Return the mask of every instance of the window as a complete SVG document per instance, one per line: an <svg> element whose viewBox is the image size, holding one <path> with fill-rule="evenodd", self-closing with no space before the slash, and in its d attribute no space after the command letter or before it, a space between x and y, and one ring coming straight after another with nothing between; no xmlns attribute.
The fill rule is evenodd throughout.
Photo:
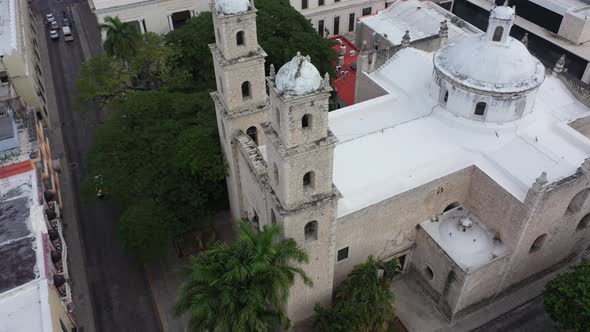
<svg viewBox="0 0 590 332"><path fill-rule="evenodd" d="M279 172L278 168L276 164L274 164L274 172L273 170L275 182L277 186L278 186L280 182L278 181L280 180L279 176Z"/></svg>
<svg viewBox="0 0 590 332"><path fill-rule="evenodd" d="M304 188L309 189L313 189L313 188L315 184L315 173L311 171L306 173L305 174L303 177L303 184Z"/></svg>
<svg viewBox="0 0 590 332"><path fill-rule="evenodd" d="M307 9L308 7L308 0L302 0L301 3L301 8L303 9Z"/></svg>
<svg viewBox="0 0 590 332"><path fill-rule="evenodd" d="M309 114L305 114L302 118L301 122L302 128L311 128L312 122L312 116Z"/></svg>
<svg viewBox="0 0 590 332"><path fill-rule="evenodd" d="M8 83L8 76L6 72L0 72L0 83Z"/></svg>
<svg viewBox="0 0 590 332"><path fill-rule="evenodd" d="M576 228L576 231L580 231L587 228L590 223L590 214L586 214L579 222Z"/></svg>
<svg viewBox="0 0 590 332"><path fill-rule="evenodd" d="M310 241L317 240L317 221L311 221L306 224L304 228L305 241Z"/></svg>
<svg viewBox="0 0 590 332"><path fill-rule="evenodd" d="M219 84L222 95L224 92L223 85L223 81L221 76L219 76Z"/></svg>
<svg viewBox="0 0 590 332"><path fill-rule="evenodd" d="M325 3L324 0L318 0L318 6L324 6Z"/></svg>
<svg viewBox="0 0 590 332"><path fill-rule="evenodd" d="M579 212L585 203L590 192L590 189L585 189L575 195L570 202L566 211L566 214L569 214Z"/></svg>
<svg viewBox="0 0 590 332"><path fill-rule="evenodd" d="M222 136L221 134L222 138L223 139L225 140L226 133L225 126L223 120L219 122L221 122Z"/></svg>
<svg viewBox="0 0 590 332"><path fill-rule="evenodd" d="M236 43L238 46L243 45L244 45L244 33L243 31L239 31L236 35Z"/></svg>
<svg viewBox="0 0 590 332"><path fill-rule="evenodd" d="M478 116L483 116L485 113L486 107L486 103L482 102L478 102L476 105L474 114Z"/></svg>
<svg viewBox="0 0 590 332"><path fill-rule="evenodd" d="M349 17L348 31L350 32L354 31L355 23L355 13L351 13L349 16Z"/></svg>
<svg viewBox="0 0 590 332"><path fill-rule="evenodd" d="M443 213L459 207L460 207L460 204L458 202L454 202L450 204L443 210Z"/></svg>
<svg viewBox="0 0 590 332"><path fill-rule="evenodd" d="M339 21L340 17L339 16L335 16L337 17L334 17L334 21L333 32L334 35L338 35L339 33Z"/></svg>
<svg viewBox="0 0 590 332"><path fill-rule="evenodd" d="M424 273L425 277L429 280L433 280L434 278L434 274L432 269L427 265L426 265L424 269Z"/></svg>
<svg viewBox="0 0 590 332"><path fill-rule="evenodd" d="M178 12L172 14L170 18L172 25L172 29L170 30L176 30L180 28L186 24L188 20L192 17L191 12L188 10L184 11Z"/></svg>
<svg viewBox="0 0 590 332"><path fill-rule="evenodd" d="M249 81L245 81L244 84L243 82L241 87L242 93L243 100L251 98L251 85Z"/></svg>
<svg viewBox="0 0 590 332"><path fill-rule="evenodd" d="M280 124L281 120L279 108L277 107L276 106L275 112L276 116L277 128L280 129Z"/></svg>
<svg viewBox="0 0 590 332"><path fill-rule="evenodd" d="M492 40L496 42L500 42L502 38L503 32L504 31L503 27L499 26L495 28Z"/></svg>
<svg viewBox="0 0 590 332"><path fill-rule="evenodd" d="M544 234L540 236L533 242L529 251L529 253L532 253L537 251L543 247L541 246L543 246L547 236L548 235Z"/></svg>
<svg viewBox="0 0 590 332"><path fill-rule="evenodd" d="M346 247L339 250L338 249L337 256L337 261L341 261L348 258L349 252L349 247Z"/></svg>
<svg viewBox="0 0 590 332"><path fill-rule="evenodd" d="M370 15L372 11L372 7L367 7L362 9L362 16Z"/></svg>
<svg viewBox="0 0 590 332"><path fill-rule="evenodd" d="M252 126L247 129L246 134L253 140L255 144L258 144L257 137L257 128L254 126Z"/></svg>
<svg viewBox="0 0 590 332"><path fill-rule="evenodd" d="M447 91L446 90L443 98L443 102L446 104L448 100L449 96L449 92Z"/></svg>
<svg viewBox="0 0 590 332"><path fill-rule="evenodd" d="M220 32L218 28L217 30L217 40L220 41L221 39Z"/></svg>
<svg viewBox="0 0 590 332"><path fill-rule="evenodd" d="M274 225L276 224L277 220L276 221L276 216L274 210L271 209L271 224Z"/></svg>
<svg viewBox="0 0 590 332"><path fill-rule="evenodd" d="M324 20L319 20L318 23L318 32L323 38L324 34Z"/></svg>

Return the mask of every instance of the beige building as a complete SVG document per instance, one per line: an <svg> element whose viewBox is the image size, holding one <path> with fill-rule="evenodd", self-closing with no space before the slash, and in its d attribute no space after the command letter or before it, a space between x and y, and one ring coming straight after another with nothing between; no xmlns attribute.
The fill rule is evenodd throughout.
<svg viewBox="0 0 590 332"><path fill-rule="evenodd" d="M0 37L0 95L9 96L19 96L27 105L36 109L40 118L44 120L45 125L49 125L46 103L45 91L43 74L40 65L36 30L32 13L27 0L5 0L0 3Z"/></svg>
<svg viewBox="0 0 590 332"><path fill-rule="evenodd" d="M438 22L439 33L422 40L403 35L401 44L362 52L358 65L358 91L368 90L357 104L328 113L328 100L331 90L329 77L322 77L306 56L298 54L288 63L265 78L264 65L265 52L258 45L256 33L256 10L248 0L218 0L213 16L217 43L210 45L217 78L217 91L211 94L215 103L221 145L229 167L227 182L233 218L249 220L255 228L280 223L285 237L294 239L309 253L310 263L303 267L315 284L310 288L297 281L290 294L287 314L298 327L311 319L315 303L330 304L333 290L357 264L364 262L370 254L385 261L399 257L403 272L419 283L422 290L450 324L515 290L588 254L590 225L590 140L583 134L588 127L571 123L587 116L590 109L575 98L560 78L564 63L558 63L552 74L519 42L508 35L516 17L512 8L501 6L491 12L488 31L468 33L450 22Z"/></svg>
<svg viewBox="0 0 590 332"><path fill-rule="evenodd" d="M110 16L114 17L118 16L122 21L131 23L142 33L148 31L163 34L171 31L183 25L187 20L201 12L209 10L209 0L89 0L90 7L96 15L99 23L103 23L105 17Z"/></svg>

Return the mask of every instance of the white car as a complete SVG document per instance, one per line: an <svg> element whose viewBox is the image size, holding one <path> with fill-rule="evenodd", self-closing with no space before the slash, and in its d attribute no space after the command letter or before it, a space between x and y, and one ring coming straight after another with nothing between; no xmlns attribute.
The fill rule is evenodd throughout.
<svg viewBox="0 0 590 332"><path fill-rule="evenodd" d="M51 39L53 39L54 40L59 38L59 34L58 30L51 30L49 34Z"/></svg>
<svg viewBox="0 0 590 332"><path fill-rule="evenodd" d="M59 26L57 22L56 21L52 21L50 24L51 29L54 30L59 29Z"/></svg>
<svg viewBox="0 0 590 332"><path fill-rule="evenodd" d="M53 14L51 13L47 14L46 13L46 17L47 23L50 23L55 21L55 18Z"/></svg>

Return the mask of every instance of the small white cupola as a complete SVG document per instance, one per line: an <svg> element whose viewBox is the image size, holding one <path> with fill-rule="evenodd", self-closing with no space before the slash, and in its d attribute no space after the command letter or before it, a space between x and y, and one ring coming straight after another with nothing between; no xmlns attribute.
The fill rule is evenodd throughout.
<svg viewBox="0 0 590 332"><path fill-rule="evenodd" d="M251 9L252 7L250 0L215 0L215 7L218 13L227 15L231 15L240 13L245 12Z"/></svg>
<svg viewBox="0 0 590 332"><path fill-rule="evenodd" d="M508 2L507 0L503 6L498 6L492 10L489 18L489 22L485 38L487 41L496 42L502 44L507 44L509 39L509 34L515 19L515 12L514 8L508 6Z"/></svg>
<svg viewBox="0 0 590 332"><path fill-rule="evenodd" d="M281 67L276 75L275 81L277 89L282 93L297 96L304 95L315 92L322 86L323 80L317 68L312 64L309 56L302 56L299 51L292 60Z"/></svg>

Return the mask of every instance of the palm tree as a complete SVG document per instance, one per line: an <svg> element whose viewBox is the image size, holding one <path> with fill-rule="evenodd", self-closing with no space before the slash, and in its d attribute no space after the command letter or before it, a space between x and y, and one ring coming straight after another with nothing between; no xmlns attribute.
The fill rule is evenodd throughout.
<svg viewBox="0 0 590 332"><path fill-rule="evenodd" d="M294 283L296 275L301 277L305 284L312 285L311 281L298 264L308 263L308 256L296 243L293 239L279 241L280 231L279 226L265 226L262 232L255 232L249 224L241 223L238 238L234 243L216 243L210 249L198 256L192 258L189 266L186 271L186 281L182 288L175 310L177 315L189 313L189 331L266 331L271 327L278 325L288 328L289 322L285 310L290 288Z"/></svg>
<svg viewBox="0 0 590 332"><path fill-rule="evenodd" d="M119 58L126 61L133 57L137 51L140 39L140 34L133 26L120 20L119 17L114 17L108 16L104 18L104 23L100 25L100 29L106 32L106 38L103 44L103 48L108 56Z"/></svg>

